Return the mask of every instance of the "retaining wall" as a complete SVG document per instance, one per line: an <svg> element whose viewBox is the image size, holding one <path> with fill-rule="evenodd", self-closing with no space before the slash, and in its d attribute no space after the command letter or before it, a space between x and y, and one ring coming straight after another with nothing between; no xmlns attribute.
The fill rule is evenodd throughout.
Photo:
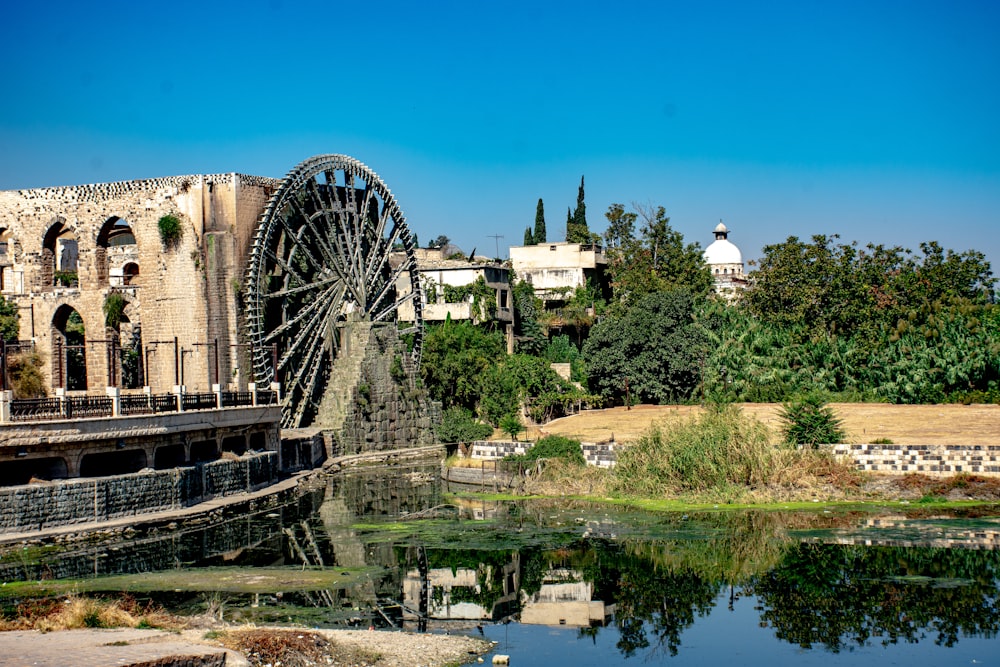
<svg viewBox="0 0 1000 667"><path fill-rule="evenodd" d="M851 463L861 470L885 473L916 473L930 475L952 475L960 473L1000 476L1000 445L917 445L895 444L837 444L829 446L835 457L842 461Z"/></svg>
<svg viewBox="0 0 1000 667"><path fill-rule="evenodd" d="M521 455L527 452L534 443L529 442L513 441L474 441L472 445L470 457L475 459L492 460L498 460L510 455Z"/></svg>
<svg viewBox="0 0 1000 667"><path fill-rule="evenodd" d="M106 520L189 506L216 497L254 491L275 481L278 476L278 453L265 452L230 460L221 460L197 466L88 479L81 478L49 483L0 488L0 533L21 532L66 525Z"/></svg>

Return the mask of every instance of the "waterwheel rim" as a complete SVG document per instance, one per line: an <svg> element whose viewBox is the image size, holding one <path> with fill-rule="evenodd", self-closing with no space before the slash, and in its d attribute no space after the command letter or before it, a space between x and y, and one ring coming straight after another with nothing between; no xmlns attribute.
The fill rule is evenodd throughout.
<svg viewBox="0 0 1000 667"><path fill-rule="evenodd" d="M308 425L319 406L331 367L339 352L338 328L350 320L397 323L404 303L412 313L412 325L400 333L412 335L412 357L418 364L422 345L421 293L415 258L415 245L402 212L387 186L368 166L351 157L333 154L312 157L291 170L271 197L258 225L248 262L244 303L255 380L265 385L280 381L283 388L282 427L293 428Z"/></svg>

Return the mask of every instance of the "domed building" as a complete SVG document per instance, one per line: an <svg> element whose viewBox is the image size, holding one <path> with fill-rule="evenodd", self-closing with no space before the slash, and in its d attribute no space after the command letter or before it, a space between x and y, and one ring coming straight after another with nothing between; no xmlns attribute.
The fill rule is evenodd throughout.
<svg viewBox="0 0 1000 667"><path fill-rule="evenodd" d="M745 289L746 283L742 254L738 247L728 240L729 229L721 221L714 229L715 241L706 248L703 254L704 259L711 271L714 281L714 288L715 292L728 298L732 298L737 290Z"/></svg>

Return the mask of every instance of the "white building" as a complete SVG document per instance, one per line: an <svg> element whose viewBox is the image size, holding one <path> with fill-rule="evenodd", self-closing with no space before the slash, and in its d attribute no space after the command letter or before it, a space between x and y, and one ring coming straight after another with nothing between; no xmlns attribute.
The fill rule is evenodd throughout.
<svg viewBox="0 0 1000 667"><path fill-rule="evenodd" d="M418 249L415 255L423 293L421 313L424 321L467 320L480 323L484 314L493 319L508 324L513 322L513 315L508 274L508 269L495 263L444 258L442 251L435 249ZM470 288L481 277L491 292L491 304L478 304ZM399 306L399 319L411 322L414 318L412 302L406 302ZM403 277L397 284L400 299L410 292L410 283Z"/></svg>
<svg viewBox="0 0 1000 667"><path fill-rule="evenodd" d="M598 245L562 242L523 246L513 246L509 248L511 265L518 279L527 281L533 286L536 296L545 301L563 301L567 299L568 294L578 287L586 286L588 279L598 286L603 285L606 262L602 247Z"/></svg>
<svg viewBox="0 0 1000 667"><path fill-rule="evenodd" d="M745 275L742 254L738 247L728 240L729 229L721 222L714 229L715 241L706 248L703 254L704 260L711 270L714 281L714 288L715 292L727 298L732 298L738 290L744 289L747 283Z"/></svg>

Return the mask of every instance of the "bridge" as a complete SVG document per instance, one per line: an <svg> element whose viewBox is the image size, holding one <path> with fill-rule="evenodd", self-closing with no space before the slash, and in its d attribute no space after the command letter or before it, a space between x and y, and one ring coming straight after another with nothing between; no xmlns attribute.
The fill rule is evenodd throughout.
<svg viewBox="0 0 1000 667"><path fill-rule="evenodd" d="M0 473L9 482L29 475L49 478L114 472L192 462L240 448L278 449L277 427L321 430L345 452L427 443L433 440L431 405L415 381L422 344L421 288L416 271L415 242L397 202L377 174L353 157L331 154L306 159L280 180L234 173L169 177L125 182L0 192L0 294L18 310L22 343L3 356L0 371ZM202 429L205 424L222 425L210 436Z"/></svg>

